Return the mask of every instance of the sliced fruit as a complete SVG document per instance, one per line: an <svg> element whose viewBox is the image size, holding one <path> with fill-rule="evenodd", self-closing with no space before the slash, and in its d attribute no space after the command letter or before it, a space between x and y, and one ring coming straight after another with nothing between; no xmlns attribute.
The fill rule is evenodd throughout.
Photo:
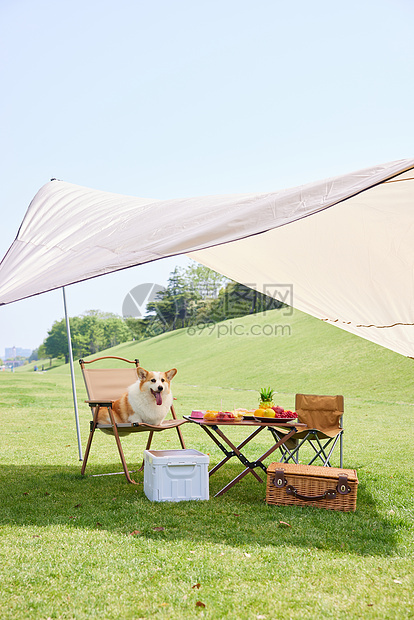
<svg viewBox="0 0 414 620"><path fill-rule="evenodd" d="M217 413L212 411L207 411L204 415L204 419L207 420L216 420L217 418Z"/></svg>
<svg viewBox="0 0 414 620"><path fill-rule="evenodd" d="M224 420L228 421L229 420L234 420L235 418L235 414L231 412L227 411L223 411L225 412L219 412L216 419L224 421Z"/></svg>

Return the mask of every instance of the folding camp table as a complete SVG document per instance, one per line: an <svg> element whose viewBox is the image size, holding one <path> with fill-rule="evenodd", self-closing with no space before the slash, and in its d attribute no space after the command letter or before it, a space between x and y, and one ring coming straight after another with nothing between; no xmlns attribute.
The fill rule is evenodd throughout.
<svg viewBox="0 0 414 620"><path fill-rule="evenodd" d="M266 474L267 469L263 462L271 454L295 435L299 430L303 430L307 428L306 424L298 423L280 423L269 417L269 421L263 422L253 419L244 419L239 422L235 422L230 420L206 420L189 416L182 416L187 420L199 425L221 450L225 454L225 458L212 468L209 473L209 477L213 474L232 458L235 457L245 466L244 470L214 496L219 496L223 494L236 484L250 472L260 483L264 482L255 470L259 468ZM263 454L251 462L243 453L242 449L249 443L262 431L267 428L272 433L273 445ZM252 433L243 441L237 446L232 442L224 431L224 427L232 427L254 429ZM274 433L276 428L286 428L287 432L281 437ZM224 445L226 443L230 450Z"/></svg>

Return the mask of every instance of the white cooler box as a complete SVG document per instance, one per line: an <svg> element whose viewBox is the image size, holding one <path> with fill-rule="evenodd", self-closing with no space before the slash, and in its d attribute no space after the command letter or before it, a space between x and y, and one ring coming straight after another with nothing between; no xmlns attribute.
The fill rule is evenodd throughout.
<svg viewBox="0 0 414 620"><path fill-rule="evenodd" d="M153 501L209 500L209 477L208 472L209 456L193 449L185 449L183 450L144 450L144 491L147 498Z"/></svg>

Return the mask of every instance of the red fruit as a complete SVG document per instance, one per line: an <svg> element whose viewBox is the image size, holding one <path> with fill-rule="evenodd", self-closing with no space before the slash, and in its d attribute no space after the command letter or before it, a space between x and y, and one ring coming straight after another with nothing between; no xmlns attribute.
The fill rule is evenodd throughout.
<svg viewBox="0 0 414 620"><path fill-rule="evenodd" d="M284 409L280 406L275 406L271 408L275 411L275 415L276 414L280 413L279 414L284 412Z"/></svg>
<svg viewBox="0 0 414 620"><path fill-rule="evenodd" d="M234 419L234 414L230 412L219 412L216 419L219 420L227 420Z"/></svg>

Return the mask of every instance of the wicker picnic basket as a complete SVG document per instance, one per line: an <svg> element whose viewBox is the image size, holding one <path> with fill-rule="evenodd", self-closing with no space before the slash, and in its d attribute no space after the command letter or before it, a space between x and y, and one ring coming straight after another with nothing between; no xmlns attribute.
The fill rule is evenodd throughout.
<svg viewBox="0 0 414 620"><path fill-rule="evenodd" d="M280 505L304 505L340 511L355 511L356 507L357 490L358 480L356 470L287 463L271 463L267 470L266 503Z"/></svg>

